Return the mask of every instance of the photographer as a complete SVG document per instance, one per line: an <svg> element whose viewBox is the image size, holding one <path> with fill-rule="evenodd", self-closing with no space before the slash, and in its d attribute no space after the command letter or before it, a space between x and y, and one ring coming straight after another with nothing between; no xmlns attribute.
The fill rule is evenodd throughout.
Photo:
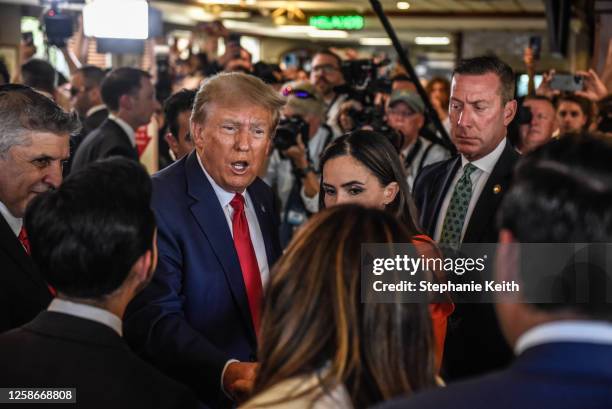
<svg viewBox="0 0 612 409"><path fill-rule="evenodd" d="M324 122L325 105L322 98L313 85L306 81L289 83L282 91L283 95L287 97L287 103L283 112L284 117L279 124L274 140L275 148L271 155L264 180L273 188L281 203L281 243L286 244L290 239L294 229L307 219L309 213L305 208L301 197L302 193L307 198L312 198L317 196L319 189L319 182L318 178L320 153L333 137L331 129Z"/></svg>
<svg viewBox="0 0 612 409"><path fill-rule="evenodd" d="M520 153L525 154L544 144L550 142L557 127L556 109L551 100L543 96L528 96L525 99L519 111L519 137L516 144L517 149Z"/></svg>
<svg viewBox="0 0 612 409"><path fill-rule="evenodd" d="M332 129L335 136L339 136L341 131L337 124L337 119L341 103L347 99L347 94L341 91L341 86L345 84L345 79L342 70L342 59L336 54L329 50L322 50L314 54L311 63L310 81L316 88L324 100L325 106L325 116L326 122Z"/></svg>
<svg viewBox="0 0 612 409"><path fill-rule="evenodd" d="M408 185L411 190L415 179L423 167L448 158L450 154L445 148L424 138L420 134L425 122L425 117L424 113L425 107L424 103L417 93L405 90L399 90L392 93L386 111L387 121L390 127L401 134L401 140L399 152L402 163L406 172Z"/></svg>

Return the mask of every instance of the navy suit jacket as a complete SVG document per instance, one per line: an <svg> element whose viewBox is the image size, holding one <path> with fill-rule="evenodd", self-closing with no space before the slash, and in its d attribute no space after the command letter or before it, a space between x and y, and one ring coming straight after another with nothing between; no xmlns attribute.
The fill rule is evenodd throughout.
<svg viewBox="0 0 612 409"><path fill-rule="evenodd" d="M479 304L457 303L454 313L450 316L443 360L442 374L445 379L452 380L478 375L504 367L511 362L513 355L500 330L492 304ZM505 147L485 185L477 201L465 232L463 243L496 243L498 239L498 230L496 220L496 213L504 195L511 183L514 165L520 157L508 140ZM420 172L415 182L414 193L415 202L420 212L420 221L427 234L434 237L438 217L442 204L454 177L461 164L461 157L458 155L445 161L436 163L426 167Z"/></svg>
<svg viewBox="0 0 612 409"><path fill-rule="evenodd" d="M134 348L168 374L191 386L204 401L215 407L229 405L220 388L222 370L228 360L256 361L257 344L241 270L231 233L222 208L212 187L198 163L196 152L192 153L153 176L153 205L158 225L159 263L152 282L130 305L125 322L126 336ZM278 226L272 192L262 180L256 179L247 190L254 204L265 245L268 262L271 268L281 252L278 236Z"/></svg>
<svg viewBox="0 0 612 409"><path fill-rule="evenodd" d="M535 346L523 352L508 369L481 378L456 383L444 388L428 391L411 397L393 401L377 406L376 409L442 409L446 408L459 409L518 409L603 409L612 407L612 346L608 345L581 343L559 342Z"/></svg>

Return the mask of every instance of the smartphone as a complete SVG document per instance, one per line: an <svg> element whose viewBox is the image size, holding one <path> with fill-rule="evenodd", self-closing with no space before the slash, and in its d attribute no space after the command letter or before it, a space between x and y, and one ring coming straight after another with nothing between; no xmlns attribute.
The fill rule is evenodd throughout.
<svg viewBox="0 0 612 409"><path fill-rule="evenodd" d="M531 36L529 39L529 48L531 48L534 61L536 61L540 59L541 51L541 44L542 44L540 36Z"/></svg>
<svg viewBox="0 0 612 409"><path fill-rule="evenodd" d="M562 91L573 92L583 90L584 86L583 77L581 76L569 74L555 74L552 79L550 83L550 88Z"/></svg>

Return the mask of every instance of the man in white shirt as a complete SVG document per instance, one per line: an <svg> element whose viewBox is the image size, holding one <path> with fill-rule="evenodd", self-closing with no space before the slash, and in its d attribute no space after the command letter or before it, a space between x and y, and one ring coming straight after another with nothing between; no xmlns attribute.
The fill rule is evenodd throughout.
<svg viewBox="0 0 612 409"><path fill-rule="evenodd" d="M322 96L326 105L326 124L332 128L335 137L340 136L342 132L338 124L338 117L342 103L347 99L348 95L339 91L338 88L346 83L342 71L342 61L340 57L330 50L325 49L315 53L311 62L310 81L317 89Z"/></svg>
<svg viewBox="0 0 612 409"><path fill-rule="evenodd" d="M386 409L413 409L548 408L583 409L607 408L612 406L612 307L609 290L612 286L609 258L612 239L612 172L609 161L612 156L612 143L604 138L585 135L580 138L564 138L549 143L530 153L519 163L513 185L505 197L499 213L500 229L496 280L518 282L522 291L506 294L495 307L506 339L513 347L517 358L509 368L491 375L450 385L444 388L380 406Z"/></svg>
<svg viewBox="0 0 612 409"><path fill-rule="evenodd" d="M43 193L57 188L62 183L62 167L69 155L69 135L79 129L77 115L67 113L47 97L27 86L12 84L0 85L0 294L0 333L26 323L47 306L51 299L52 291L29 256L27 233L23 227L23 219L27 206L33 198Z"/></svg>
<svg viewBox="0 0 612 409"><path fill-rule="evenodd" d="M285 100L272 88L254 76L236 72L226 72L207 79L197 93L191 118L191 129L195 150L153 177L153 206L158 224L160 261L152 283L130 306L126 323L126 335L134 347L144 352L147 358L172 376L189 384L205 402L214 407L228 407L232 405L228 397L238 401L252 388L256 369L257 337L263 293L271 267L280 255L277 214L271 189L257 176L262 171Z"/></svg>
<svg viewBox="0 0 612 409"><path fill-rule="evenodd" d="M94 164L70 178L56 190L39 196L33 200L26 213L25 224L30 236L31 254L48 283L56 289L57 295L48 308L27 324L0 336L0 359L3 363L0 379L0 385L17 385L21 388L74 388L71 392L75 407L90 408L128 407L195 408L200 406L192 392L163 375L131 352L122 338L122 319L127 303L149 282L157 260L155 245L155 218L150 207L151 185L149 176L141 165L123 158L114 158Z"/></svg>
<svg viewBox="0 0 612 409"><path fill-rule="evenodd" d="M507 128L516 113L517 105L514 95L514 73L508 65L495 57L475 57L462 61L455 69L452 80L449 113L451 121L451 139L459 154L453 158L425 167L416 180L413 192L420 215L421 225L434 240L448 247L457 248L463 243L496 243L498 234L495 219L497 209L511 181L513 167L519 155L506 140ZM451 319L444 357L445 376L452 379L475 375L504 366L510 361L512 355L500 332L490 305L458 303Z"/></svg>
<svg viewBox="0 0 612 409"><path fill-rule="evenodd" d="M139 160L135 134L138 128L149 123L154 110L161 108L155 97L155 89L151 81L151 76L145 71L129 67L120 67L108 74L102 83L101 90L102 98L109 111L108 119L102 123L99 127L86 136L76 152L72 166L72 171L77 171L93 161L113 156L121 156L137 161Z"/></svg>

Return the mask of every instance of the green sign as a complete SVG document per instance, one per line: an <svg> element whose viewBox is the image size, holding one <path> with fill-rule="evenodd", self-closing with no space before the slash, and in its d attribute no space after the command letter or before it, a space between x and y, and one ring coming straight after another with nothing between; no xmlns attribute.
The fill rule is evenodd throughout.
<svg viewBox="0 0 612 409"><path fill-rule="evenodd" d="M322 30L361 30L364 26L364 17L357 15L351 16L311 16L309 19L309 25Z"/></svg>

